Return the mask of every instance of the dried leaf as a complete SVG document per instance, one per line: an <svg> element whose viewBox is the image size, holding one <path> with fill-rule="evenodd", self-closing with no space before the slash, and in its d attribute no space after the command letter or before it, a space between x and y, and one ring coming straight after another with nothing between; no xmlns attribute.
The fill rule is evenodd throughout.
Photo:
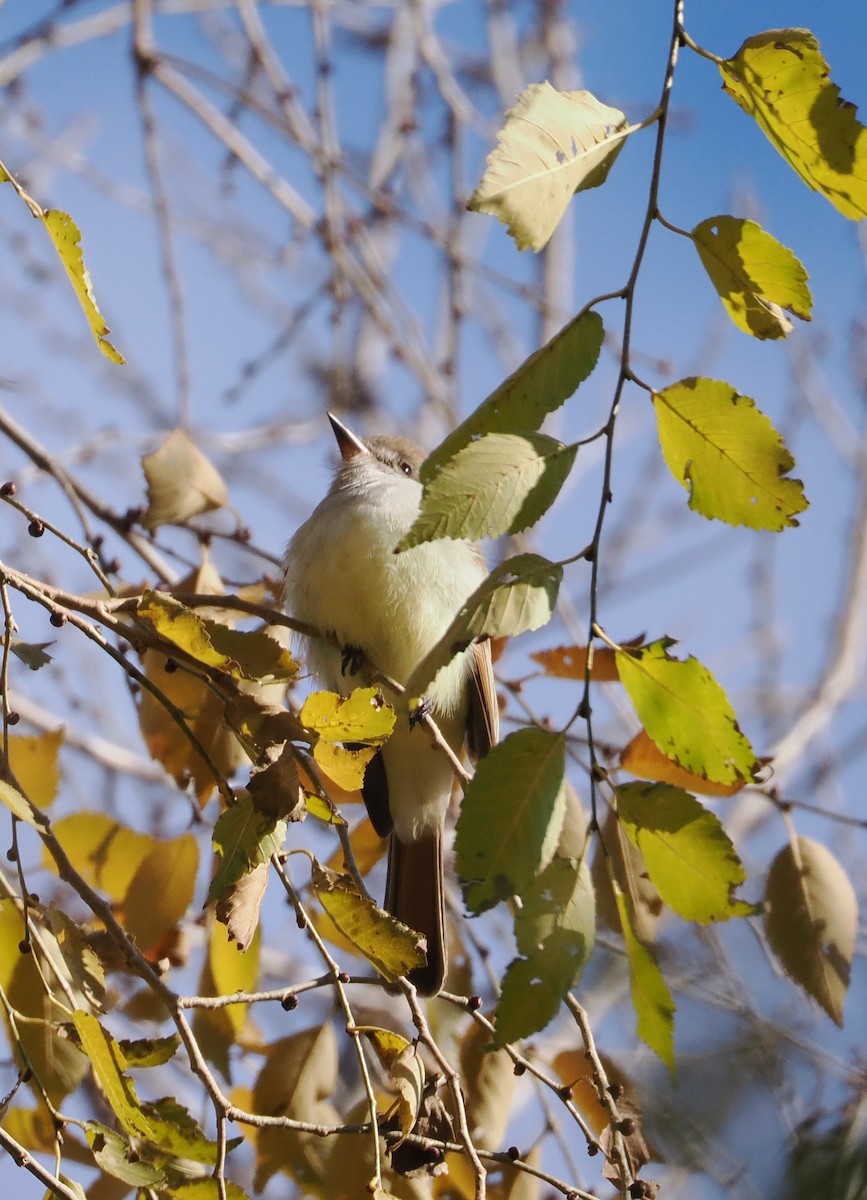
<svg viewBox="0 0 867 1200"><path fill-rule="evenodd" d="M165 524L183 524L192 517L224 507L228 504L228 490L221 476L184 430L179 428L172 431L156 452L143 457L142 464L147 484L148 506L142 517L142 524L151 531Z"/></svg>

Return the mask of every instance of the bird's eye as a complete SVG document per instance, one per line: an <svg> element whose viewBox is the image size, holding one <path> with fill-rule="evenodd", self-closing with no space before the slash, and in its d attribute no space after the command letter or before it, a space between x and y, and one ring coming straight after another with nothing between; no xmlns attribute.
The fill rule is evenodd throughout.
<svg viewBox="0 0 867 1200"><path fill-rule="evenodd" d="M406 476L411 477L413 473L412 466L406 461L401 461L399 465L400 465L400 469Z"/></svg>

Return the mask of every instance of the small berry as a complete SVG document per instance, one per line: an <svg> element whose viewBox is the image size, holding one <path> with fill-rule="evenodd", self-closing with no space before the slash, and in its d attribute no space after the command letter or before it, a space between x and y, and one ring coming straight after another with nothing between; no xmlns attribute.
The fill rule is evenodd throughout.
<svg viewBox="0 0 867 1200"><path fill-rule="evenodd" d="M7 724L11 726L17 725L20 720L20 714L16 711L13 710L8 712L7 717Z"/></svg>
<svg viewBox="0 0 867 1200"><path fill-rule="evenodd" d="M608 1085L607 1090L610 1096L616 1101L622 1097L623 1093L623 1088L621 1084L613 1083Z"/></svg>
<svg viewBox="0 0 867 1200"><path fill-rule="evenodd" d="M168 673L172 673L178 670L178 662L172 658L167 658L164 666L164 670Z"/></svg>
<svg viewBox="0 0 867 1200"><path fill-rule="evenodd" d="M298 1005L298 1000L297 996L293 994L294 995L289 995L283 998L281 1005L286 1012L294 1010Z"/></svg>
<svg viewBox="0 0 867 1200"><path fill-rule="evenodd" d="M514 1075L519 1076L523 1075L526 1071L526 1064L522 1062L515 1062L514 1067Z"/></svg>
<svg viewBox="0 0 867 1200"><path fill-rule="evenodd" d="M17 851L15 846L11 846L6 853L6 857L9 862L13 862L17 861L18 855Z"/></svg>
<svg viewBox="0 0 867 1200"><path fill-rule="evenodd" d="M622 1135L629 1136L635 1132L635 1120L630 1117L625 1117L617 1123L616 1128Z"/></svg>
<svg viewBox="0 0 867 1200"><path fill-rule="evenodd" d="M629 1187L629 1194L632 1200L642 1200L646 1193L646 1188L643 1181L636 1179Z"/></svg>
<svg viewBox="0 0 867 1200"><path fill-rule="evenodd" d="M592 1157L596 1156L599 1152L600 1148L598 1144L594 1142L592 1143L588 1143L587 1150L588 1156Z"/></svg>
<svg viewBox="0 0 867 1200"><path fill-rule="evenodd" d="M42 521L38 519L33 519L28 526L28 532L32 537L37 538L43 536L45 531L45 527Z"/></svg>
<svg viewBox="0 0 867 1200"><path fill-rule="evenodd" d="M509 1157L512 1161L518 1161L521 1156L519 1149L513 1145L508 1148L507 1153Z"/></svg>
<svg viewBox="0 0 867 1200"><path fill-rule="evenodd" d="M49 618L50 624L56 628L61 628L67 623L68 619L67 614L63 612L52 612Z"/></svg>
<svg viewBox="0 0 867 1200"><path fill-rule="evenodd" d="M119 558L115 557L107 565L106 569L108 574L119 574L122 568L122 564Z"/></svg>
<svg viewBox="0 0 867 1200"><path fill-rule="evenodd" d="M6 498L15 496L17 490L17 486L14 481L5 481L0 487L0 496Z"/></svg>
<svg viewBox="0 0 867 1200"><path fill-rule="evenodd" d="M468 998L467 1005L468 1011L472 1012L479 1011L482 1006L482 999L480 995L475 995Z"/></svg>
<svg viewBox="0 0 867 1200"><path fill-rule="evenodd" d="M23 938L18 945L19 952L23 955L28 955L33 952L30 942Z"/></svg>
<svg viewBox="0 0 867 1200"><path fill-rule="evenodd" d="M342 984L348 984L350 981L350 975L346 972L340 972L338 975L338 981Z"/></svg>

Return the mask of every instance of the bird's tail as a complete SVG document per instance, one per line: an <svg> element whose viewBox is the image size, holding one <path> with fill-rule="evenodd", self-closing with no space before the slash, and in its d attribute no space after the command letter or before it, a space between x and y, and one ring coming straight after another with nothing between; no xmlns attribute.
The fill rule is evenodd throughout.
<svg viewBox="0 0 867 1200"><path fill-rule="evenodd" d="M410 972L408 977L422 996L436 995L443 985L447 964L444 930L443 870L442 835L438 833L410 842L402 842L392 835L389 851L385 906L393 916L425 937L427 945L427 964Z"/></svg>

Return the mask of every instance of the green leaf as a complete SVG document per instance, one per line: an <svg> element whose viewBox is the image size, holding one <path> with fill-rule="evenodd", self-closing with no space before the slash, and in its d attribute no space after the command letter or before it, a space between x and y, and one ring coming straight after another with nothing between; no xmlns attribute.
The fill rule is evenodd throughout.
<svg viewBox="0 0 867 1200"><path fill-rule="evenodd" d="M349 875L338 874L314 862L312 884L323 908L338 929L385 978L391 981L426 963L426 956L419 946L418 934L397 920L367 897L360 894Z"/></svg>
<svg viewBox="0 0 867 1200"><path fill-rule="evenodd" d="M844 868L824 845L806 837L797 837L793 845L787 845L776 856L769 872L765 895L766 906L765 927L769 943L790 977L821 1005L835 1023L842 1026L844 1003L849 984L852 958L855 950L859 919L857 898Z"/></svg>
<svg viewBox="0 0 867 1200"><path fill-rule="evenodd" d="M595 368L604 338L603 323L598 313L583 310L543 346L529 357L457 427L443 441L427 458L421 467L420 478L425 485L435 479L441 467L479 435L496 433L524 433L538 430L546 416L560 407Z"/></svg>
<svg viewBox="0 0 867 1200"><path fill-rule="evenodd" d="M527 958L516 958L510 964L503 978L494 1031L494 1045L498 1049L542 1030L556 1016L563 998L571 987L579 966L577 949L573 940L564 931L555 934L540 948L536 950Z"/></svg>
<svg viewBox="0 0 867 1200"><path fill-rule="evenodd" d="M99 1081L106 1099L124 1131L134 1137L139 1137L153 1143L155 1132L139 1102L132 1081L125 1075L126 1061L116 1040L102 1028L95 1017L82 1011L76 1011L71 1015L82 1049L90 1061L95 1075Z"/></svg>
<svg viewBox="0 0 867 1200"><path fill-rule="evenodd" d="M723 690L711 674L696 658L689 657L685 662L669 658L666 652L670 642L661 640L632 651L618 649L616 658L619 676L646 731L662 752L689 771L720 783L734 782L738 777L752 777L756 764L756 756L749 742L739 729L735 714Z"/></svg>
<svg viewBox="0 0 867 1200"><path fill-rule="evenodd" d="M506 224L519 249L540 250L547 244L575 193L602 184L624 143L626 119L622 111L602 104L588 91L558 91L547 82L528 86L508 112L495 149L489 154L484 175L468 204L469 210L491 213Z"/></svg>
<svg viewBox="0 0 867 1200"><path fill-rule="evenodd" d="M199 1125L184 1106L170 1095L142 1106L154 1132L153 1144L164 1154L178 1160L189 1160L209 1166L216 1164L218 1150L217 1143L207 1138ZM241 1139L231 1139L228 1144L229 1150L239 1144Z"/></svg>
<svg viewBox="0 0 867 1200"><path fill-rule="evenodd" d="M650 879L665 903L685 919L704 924L755 913L755 906L733 898L733 890L746 879L745 870L718 818L689 793L664 783L630 783L617 788L617 809L620 820L630 840L641 853Z"/></svg>
<svg viewBox="0 0 867 1200"><path fill-rule="evenodd" d="M554 502L574 463L577 449L540 434L508 434L486 434L459 450L424 488L419 514L411 528L395 547L399 552L438 538L466 539L472 541L521 532L536 523Z"/></svg>
<svg viewBox="0 0 867 1200"><path fill-rule="evenodd" d="M774 339L787 336L792 326L782 309L806 321L811 319L812 298L807 283L807 272L794 254L753 221L723 215L707 219L693 229L692 235L699 256L733 323L745 332L760 339Z"/></svg>
<svg viewBox="0 0 867 1200"><path fill-rule="evenodd" d="M217 668L239 679L288 681L298 673L298 666L290 653L273 637L263 630L242 631L231 628L188 608L168 594L150 591L145 593L135 611L139 618L148 622L159 635L198 662Z"/></svg>
<svg viewBox="0 0 867 1200"><path fill-rule="evenodd" d="M733 57L719 64L726 92L753 118L774 146L807 185L824 196L846 217L857 221L867 215L867 133L857 118L855 105L841 99L839 88L829 79L829 69L816 38L809 30L792 28L767 31L748 38Z"/></svg>
<svg viewBox="0 0 867 1200"><path fill-rule="evenodd" d="M273 820L254 809L250 794L241 793L233 806L225 810L218 819L213 832L213 844L220 860L211 882L205 905L213 903L222 897L248 872L257 866L266 864L272 855L280 850L285 838L286 824L284 820Z"/></svg>
<svg viewBox="0 0 867 1200"><path fill-rule="evenodd" d="M634 931L631 903L615 884L614 890L628 958L630 978L630 992L637 1019L637 1031L639 1036L659 1057L673 1074L674 1068L674 1016L676 1007L670 991L649 949L639 941Z"/></svg>
<svg viewBox="0 0 867 1200"><path fill-rule="evenodd" d="M563 999L572 986L591 953L595 937L595 900L587 863L565 858L558 858L551 861L522 896L523 904L515 919L515 933L519 951L524 957L511 962L504 978L495 1024L495 1044L500 1047L542 1030L556 1014Z"/></svg>
<svg viewBox="0 0 867 1200"><path fill-rule="evenodd" d="M515 933L518 950L525 955L530 955L555 935L564 932L570 935L577 948L575 973L580 970L592 950L595 937L595 895L586 861L559 857L551 861L522 894L522 906L515 918Z"/></svg>
<svg viewBox="0 0 867 1200"><path fill-rule="evenodd" d="M180 1035L174 1034L158 1038L136 1039L121 1039L118 1044L128 1067L135 1068L142 1068L160 1066L171 1060L181 1043Z"/></svg>
<svg viewBox="0 0 867 1200"><path fill-rule="evenodd" d="M161 1169L142 1159L139 1151L133 1149L127 1138L97 1121L87 1121L83 1129L97 1165L108 1175L136 1188L159 1187L165 1180L165 1174Z"/></svg>
<svg viewBox="0 0 867 1200"><path fill-rule="evenodd" d="M723 381L692 377L680 381L654 395L659 439L665 460L674 478L690 493L689 506L706 517L756 529L778 531L798 524L797 515L808 506L801 481L785 477L795 463L769 419L756 407L754 401Z"/></svg>
<svg viewBox="0 0 867 1200"><path fill-rule="evenodd" d="M500 564L475 591L460 610L444 635L417 667L406 685L409 696L421 696L436 674L473 641L484 638L510 637L539 628L549 620L554 610L563 573L562 567L534 554L522 554L509 559Z"/></svg>
<svg viewBox="0 0 867 1200"><path fill-rule="evenodd" d="M522 895L555 852L565 809L564 779L566 742L564 735L532 727L510 734L481 760L464 797L457 825L455 847L457 872L461 878L467 909L478 914L515 894Z"/></svg>

